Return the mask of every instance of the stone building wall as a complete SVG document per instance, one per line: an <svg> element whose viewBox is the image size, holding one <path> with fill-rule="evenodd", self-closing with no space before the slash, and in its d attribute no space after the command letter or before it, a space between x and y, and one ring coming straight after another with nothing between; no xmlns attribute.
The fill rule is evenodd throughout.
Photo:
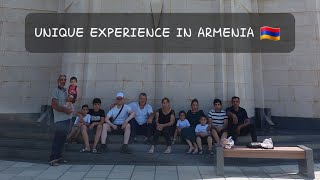
<svg viewBox="0 0 320 180"><path fill-rule="evenodd" d="M61 62L61 55L57 54L31 54L26 51L24 45L24 21L27 14L34 12L56 12L58 8L58 4L56 0L19 0L15 1L9 0L0 0L0 113L36 113L40 112L40 106L48 103L49 91L50 88L56 85L56 77L60 70Z"/></svg>
<svg viewBox="0 0 320 180"><path fill-rule="evenodd" d="M56 79L59 72L67 73L68 77L74 76L78 77L82 96L80 104L86 103L91 104L92 97L100 97L103 101L103 107L106 108L113 100L116 92L121 91L125 93L128 102L136 99L138 94L143 91L149 95L149 102L156 108L160 107L160 101L165 95L172 100L172 106L175 110L188 109L191 99L199 98L201 109L207 111L212 108L212 100L217 97L224 100L224 108L228 105L231 97L236 95L241 97L241 105L247 109L250 116L254 116L254 107L270 107L274 116L303 117L319 117L320 100L319 75L320 63L319 42L320 2L316 0L192 0L163 0L163 13L194 12L241 12L245 13L254 12L268 13L277 12L292 12L296 19L296 48L291 54L251 54L197 53L193 54L189 53L139 54L120 53L92 54L77 53L54 54L30 54L24 50L24 19L27 13L34 12L64 12L105 13L124 12L133 13L142 12L151 13L151 4L160 0L36 0L22 0L18 1L0 0L0 113L36 113L40 111L40 105L48 103L52 88L56 86Z"/></svg>
<svg viewBox="0 0 320 180"><path fill-rule="evenodd" d="M274 116L316 118L320 118L320 90L319 86L320 74L320 22L320 1L316 0L307 0L303 1L299 0L266 0L264 1L259 1L259 12L264 13L274 13L279 12L292 13L296 21L296 45L294 51L288 54L263 54L254 59L255 73L254 77L258 77L261 70L263 75L256 79L256 84L261 84L263 88L262 93L257 91L255 99L261 102L256 102L257 106L261 106L270 107ZM262 103L259 98L263 96Z"/></svg>

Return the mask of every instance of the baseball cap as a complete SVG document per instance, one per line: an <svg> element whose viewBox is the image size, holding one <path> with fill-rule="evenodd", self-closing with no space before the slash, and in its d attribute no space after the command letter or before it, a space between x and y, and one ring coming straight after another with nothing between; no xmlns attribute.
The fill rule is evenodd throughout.
<svg viewBox="0 0 320 180"><path fill-rule="evenodd" d="M118 92L116 96L117 97L124 97L124 94L122 92Z"/></svg>

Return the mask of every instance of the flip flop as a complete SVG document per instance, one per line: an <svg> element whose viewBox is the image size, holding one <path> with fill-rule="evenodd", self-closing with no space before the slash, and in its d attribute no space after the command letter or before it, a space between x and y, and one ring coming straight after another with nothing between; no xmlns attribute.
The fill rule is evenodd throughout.
<svg viewBox="0 0 320 180"><path fill-rule="evenodd" d="M59 158L57 162L60 163L67 163L69 162L64 159L60 158L60 160Z"/></svg>
<svg viewBox="0 0 320 180"><path fill-rule="evenodd" d="M92 151L90 150L82 149L81 148L80 153L90 153Z"/></svg>
<svg viewBox="0 0 320 180"><path fill-rule="evenodd" d="M52 166L59 166L58 160L53 160L49 162L49 165Z"/></svg>

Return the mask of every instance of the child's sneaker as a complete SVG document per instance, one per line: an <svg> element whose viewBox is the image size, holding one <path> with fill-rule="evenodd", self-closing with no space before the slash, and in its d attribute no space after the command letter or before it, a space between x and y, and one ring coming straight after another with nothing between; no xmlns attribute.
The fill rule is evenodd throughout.
<svg viewBox="0 0 320 180"><path fill-rule="evenodd" d="M200 156L202 153L203 155L203 150L201 148L199 151Z"/></svg>

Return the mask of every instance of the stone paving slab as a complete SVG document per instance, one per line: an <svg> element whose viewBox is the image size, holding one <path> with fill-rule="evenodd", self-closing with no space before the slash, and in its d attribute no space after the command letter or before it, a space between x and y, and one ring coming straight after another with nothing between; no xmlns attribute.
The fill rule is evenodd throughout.
<svg viewBox="0 0 320 180"><path fill-rule="evenodd" d="M293 165L267 166L253 167L255 166L240 166L242 167L234 166L225 166L225 176L223 177L215 175L215 166L150 166L128 165L63 165L56 167L49 167L48 165L42 164L20 162L4 161L0 161L0 166L7 168L0 170L0 180L47 180L51 179L58 180L119 180L185 180L208 180L212 179L219 180L284 180L299 179L308 180L308 179L297 174L298 170L298 165ZM320 164L315 164L315 172L316 180L320 180Z"/></svg>

